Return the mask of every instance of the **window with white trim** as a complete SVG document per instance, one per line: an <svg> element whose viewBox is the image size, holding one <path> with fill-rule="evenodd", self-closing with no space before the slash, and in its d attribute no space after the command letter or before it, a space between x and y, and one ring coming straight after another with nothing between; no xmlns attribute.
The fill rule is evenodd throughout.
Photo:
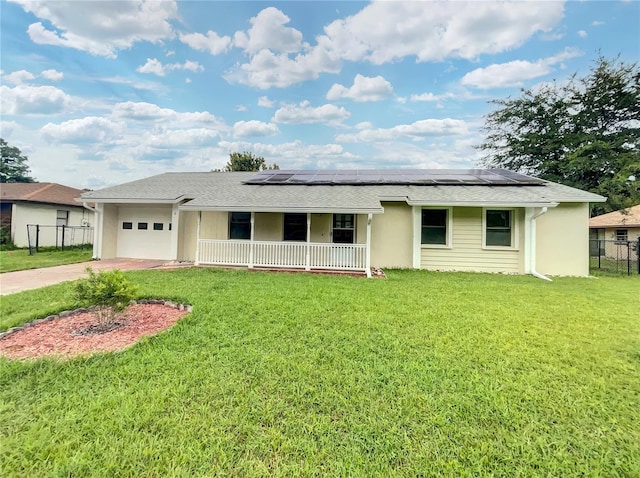
<svg viewBox="0 0 640 478"><path fill-rule="evenodd" d="M628 230L626 229L616 229L616 241L628 241Z"/></svg>
<svg viewBox="0 0 640 478"><path fill-rule="evenodd" d="M56 226L66 226L68 225L68 221L69 211L67 210L57 210L56 219Z"/></svg>
<svg viewBox="0 0 640 478"><path fill-rule="evenodd" d="M229 239L249 240L251 236L251 212L229 212Z"/></svg>
<svg viewBox="0 0 640 478"><path fill-rule="evenodd" d="M513 226L513 210L486 209L485 212L485 246L494 247L513 247L514 243Z"/></svg>
<svg viewBox="0 0 640 478"><path fill-rule="evenodd" d="M353 244L355 241L355 214L334 214L333 218L332 237L333 243Z"/></svg>
<svg viewBox="0 0 640 478"><path fill-rule="evenodd" d="M421 213L421 244L429 246L449 246L449 229L450 209L444 208L424 208Z"/></svg>

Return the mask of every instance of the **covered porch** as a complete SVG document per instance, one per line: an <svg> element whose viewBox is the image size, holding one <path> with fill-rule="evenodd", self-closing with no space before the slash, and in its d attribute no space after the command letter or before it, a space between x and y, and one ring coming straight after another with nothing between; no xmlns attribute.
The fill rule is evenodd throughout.
<svg viewBox="0 0 640 478"><path fill-rule="evenodd" d="M198 211L197 221L195 265L241 266L251 268L283 269L312 271L317 270L328 271L359 272L371 277L371 226L372 214L359 214L348 212L322 212L310 213L219 211L214 212Z"/></svg>

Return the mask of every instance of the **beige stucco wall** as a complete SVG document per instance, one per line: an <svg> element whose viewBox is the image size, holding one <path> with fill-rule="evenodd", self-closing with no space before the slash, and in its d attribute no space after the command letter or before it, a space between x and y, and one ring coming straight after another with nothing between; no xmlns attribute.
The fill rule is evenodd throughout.
<svg viewBox="0 0 640 478"><path fill-rule="evenodd" d="M586 203L576 204L566 203L550 209L536 220L536 267L538 272L545 275L576 276L589 276L589 209Z"/></svg>
<svg viewBox="0 0 640 478"><path fill-rule="evenodd" d="M198 213L193 211L184 211L180 213L178 244L178 250L177 259L181 261L195 261L195 257L197 237L197 219Z"/></svg>
<svg viewBox="0 0 640 478"><path fill-rule="evenodd" d="M12 209L12 214L11 233L14 244L19 247L28 247L28 243L27 224L39 224L41 226L39 237L39 246L43 247L56 246L56 228L44 226L56 226L57 210L64 210L69 212L67 226L82 226L82 221L87 220L90 226L94 226L94 220L93 213L83 207L78 207L59 205L54 205L31 203L14 203Z"/></svg>
<svg viewBox="0 0 640 478"><path fill-rule="evenodd" d="M371 232L371 265L377 267L413 268L413 232L412 209L405 203L383 202L384 214L374 214L372 219ZM366 217L358 223L364 223L366 229Z"/></svg>
<svg viewBox="0 0 640 478"><path fill-rule="evenodd" d="M469 271L503 273L522 273L524 269L523 249L524 245L524 211L520 209L514 209L514 248L483 248L483 209L475 207L454 207L452 212L453 216L452 225L452 243L450 248L435 248L421 245L421 268L430 270L453 271Z"/></svg>

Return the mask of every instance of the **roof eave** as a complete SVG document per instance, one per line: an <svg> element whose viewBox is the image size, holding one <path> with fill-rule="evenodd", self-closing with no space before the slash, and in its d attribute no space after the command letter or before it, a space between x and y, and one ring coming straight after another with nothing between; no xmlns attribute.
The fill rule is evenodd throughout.
<svg viewBox="0 0 640 478"><path fill-rule="evenodd" d="M184 200L186 196L181 196L177 198L104 198L86 197L76 198L75 201L82 203L91 203L89 202L98 203L129 204L176 204Z"/></svg>
<svg viewBox="0 0 640 478"><path fill-rule="evenodd" d="M310 207L298 206L276 207L262 206L258 207L244 206L209 206L187 205L183 205L178 208L182 211L212 211L235 212L255 212L294 213L305 213L328 214L335 213L358 214L381 214L385 211L383 207L375 208L339 207Z"/></svg>

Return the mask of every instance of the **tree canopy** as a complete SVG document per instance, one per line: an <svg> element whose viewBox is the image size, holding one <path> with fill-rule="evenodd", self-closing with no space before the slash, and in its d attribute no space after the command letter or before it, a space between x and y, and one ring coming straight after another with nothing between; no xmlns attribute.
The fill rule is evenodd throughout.
<svg viewBox="0 0 640 478"><path fill-rule="evenodd" d="M233 171L257 171L269 169L279 169L278 165L274 163L273 165L268 165L263 157L254 155L253 153L247 152L240 153L238 152L230 153L230 160L225 166L224 171L228 172Z"/></svg>
<svg viewBox="0 0 640 478"><path fill-rule="evenodd" d="M35 181L30 175L30 170L27 164L28 158L22 155L21 149L9 145L4 139L0 138L1 163L0 164L0 183L31 183Z"/></svg>
<svg viewBox="0 0 640 478"><path fill-rule="evenodd" d="M593 205L591 214L599 214L640 203L640 70L637 63L629 64L616 59L610 60L600 56L586 77L578 78L575 74L565 82L553 82L534 89L522 90L520 97L492 101L498 108L485 117L486 142L476 147L488 154L481 161L484 166L505 168L596 193L608 197L607 203Z"/></svg>

